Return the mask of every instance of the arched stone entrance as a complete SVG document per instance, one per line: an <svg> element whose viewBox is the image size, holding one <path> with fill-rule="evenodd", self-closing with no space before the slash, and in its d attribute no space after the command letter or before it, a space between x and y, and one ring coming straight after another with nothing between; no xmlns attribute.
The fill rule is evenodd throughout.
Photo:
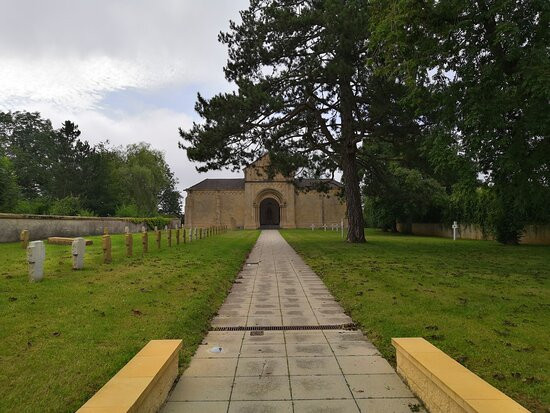
<svg viewBox="0 0 550 413"><path fill-rule="evenodd" d="M259 209L260 211L260 228L275 228L280 226L280 206L278 202L273 198L264 198L260 203Z"/></svg>

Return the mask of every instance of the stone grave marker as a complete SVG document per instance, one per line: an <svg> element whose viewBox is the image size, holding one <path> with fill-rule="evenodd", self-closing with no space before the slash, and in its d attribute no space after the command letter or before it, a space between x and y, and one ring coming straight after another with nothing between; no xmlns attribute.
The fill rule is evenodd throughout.
<svg viewBox="0 0 550 413"><path fill-rule="evenodd" d="M103 235L102 238L103 259L104 264L108 264L112 262L112 244L110 235Z"/></svg>
<svg viewBox="0 0 550 413"><path fill-rule="evenodd" d="M161 247L161 232L160 230L156 230L156 240L157 248L160 249Z"/></svg>
<svg viewBox="0 0 550 413"><path fill-rule="evenodd" d="M21 247L25 250L28 246L29 242L29 231L25 229L26 230L22 230L20 234Z"/></svg>
<svg viewBox="0 0 550 413"><path fill-rule="evenodd" d="M131 257L133 254L133 237L131 233L127 232L125 235L126 257Z"/></svg>
<svg viewBox="0 0 550 413"><path fill-rule="evenodd" d="M73 269L76 270L84 268L84 258L86 246L86 242L84 238L79 237L74 239L72 243L71 251L73 259Z"/></svg>
<svg viewBox="0 0 550 413"><path fill-rule="evenodd" d="M148 251L148 232L144 229L146 228L142 227L142 247L143 253L147 253Z"/></svg>
<svg viewBox="0 0 550 413"><path fill-rule="evenodd" d="M29 274L29 279L31 282L40 281L43 279L43 270L45 258L45 246L43 241L33 241L28 244L27 250L27 258Z"/></svg>

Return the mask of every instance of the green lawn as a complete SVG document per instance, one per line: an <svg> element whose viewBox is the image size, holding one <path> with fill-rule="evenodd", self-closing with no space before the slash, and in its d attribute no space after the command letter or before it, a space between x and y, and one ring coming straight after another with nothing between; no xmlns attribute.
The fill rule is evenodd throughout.
<svg viewBox="0 0 550 413"><path fill-rule="evenodd" d="M46 245L47 260L44 280L36 284L28 281L24 250L16 243L0 244L0 411L35 412L67 412L76 410L137 352L149 339L168 338L183 338L182 363L187 363L208 327L209 321L223 301L233 280L258 236L258 231L241 231L227 233L194 242L168 248L164 237L162 250L157 250L153 235L149 235L149 253L142 258L140 236L134 236L134 258L125 258L122 236L113 235L113 264L102 265L101 237L86 237L95 243L87 248L84 271L71 271L70 246Z"/></svg>
<svg viewBox="0 0 550 413"><path fill-rule="evenodd" d="M395 361L394 350L390 344L391 337L422 336L493 385L533 411L547 412L550 406L550 246L503 246L491 241L454 241L447 239L394 235L368 230L368 243L360 245L351 245L342 241L337 233L306 230L286 230L281 233L320 276L347 311L389 360Z"/></svg>

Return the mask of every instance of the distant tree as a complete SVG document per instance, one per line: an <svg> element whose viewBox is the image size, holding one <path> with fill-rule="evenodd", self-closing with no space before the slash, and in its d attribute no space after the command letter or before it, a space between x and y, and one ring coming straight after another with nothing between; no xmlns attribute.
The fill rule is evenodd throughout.
<svg viewBox="0 0 550 413"><path fill-rule="evenodd" d="M107 142L93 146L81 138L81 132L75 123L66 120L58 131L53 129L49 120L43 119L38 113L20 112L0 112L0 206L3 210L24 213L79 215L113 215L125 205L135 205L136 215L152 216L159 212L159 206L169 213L177 214L181 209L181 197L175 188L177 182L160 151L156 151L146 144L131 145L121 150L110 149ZM17 200L18 187L22 196Z"/></svg>
<svg viewBox="0 0 550 413"><path fill-rule="evenodd" d="M164 215L176 216L181 217L182 215L182 196L180 192L176 190L177 180L171 171L169 171L169 183L162 192L160 196L159 208L159 212Z"/></svg>
<svg viewBox="0 0 550 413"><path fill-rule="evenodd" d="M371 221L381 228L397 231L397 221L405 225L405 231L409 231L411 223L421 221L438 221L442 218L440 213L447 202L447 196L444 188L434 179L423 175L419 170L405 168L392 163L385 167L383 171L379 171L374 179L367 179L368 184L364 185L364 191L369 200L366 204L366 213L370 215ZM437 215L430 217L430 213Z"/></svg>
<svg viewBox="0 0 550 413"><path fill-rule="evenodd" d="M358 144L369 134L370 111L369 83L372 71L369 66L367 18L367 2L359 0L350 1L338 0L314 1L288 0L252 0L248 9L241 12L242 24L231 23L229 32L220 34L219 40L229 48L229 60L225 70L226 78L237 85L238 92L219 94L208 100L198 95L196 109L204 123L194 125L189 131L180 130L189 159L205 163L199 170L218 169L225 166L239 168L254 160L264 151L268 151L276 169L287 172L305 168L315 172L330 175L337 169L342 171L349 229L348 242L365 242L360 187Z"/></svg>
<svg viewBox="0 0 550 413"><path fill-rule="evenodd" d="M0 212L10 212L14 210L19 199L19 188L17 184L17 180L11 161L0 151Z"/></svg>
<svg viewBox="0 0 550 413"><path fill-rule="evenodd" d="M39 113L21 112L0 113L0 147L12 163L17 176L17 182L24 197L30 199L47 195L47 190L55 157L54 133L50 120L42 119Z"/></svg>
<svg viewBox="0 0 550 413"><path fill-rule="evenodd" d="M122 159L122 163L117 172L118 178L122 184L121 188L123 196L124 203L136 205L141 215L148 216L157 215L161 203L163 194L168 190L174 190L175 181L169 167L164 158L164 154L157 150L152 149L149 144L143 143L129 145L123 150L119 151L119 155Z"/></svg>

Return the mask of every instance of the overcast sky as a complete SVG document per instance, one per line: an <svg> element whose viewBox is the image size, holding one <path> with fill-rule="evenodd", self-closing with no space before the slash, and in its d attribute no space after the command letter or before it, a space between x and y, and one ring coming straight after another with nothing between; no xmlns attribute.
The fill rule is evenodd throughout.
<svg viewBox="0 0 550 413"><path fill-rule="evenodd" d="M45 117L51 119L56 129L68 118L78 124L83 138L93 143L108 140L115 146L144 141L165 152L167 160L179 180L179 188L183 189L207 177L231 177L235 175L227 171L198 174L183 150L178 149L178 127L188 128L197 117L193 109L197 91L207 97L232 88L224 79L222 70L227 58L225 47L217 42L217 34L228 29L229 20L239 20L238 11L247 7L248 0L0 0L0 111L15 110L39 111Z"/></svg>

